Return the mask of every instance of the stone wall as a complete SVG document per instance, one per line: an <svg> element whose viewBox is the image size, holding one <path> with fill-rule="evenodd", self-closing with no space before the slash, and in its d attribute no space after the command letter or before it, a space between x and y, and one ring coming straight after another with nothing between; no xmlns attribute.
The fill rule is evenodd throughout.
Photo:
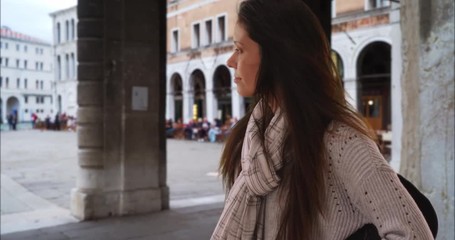
<svg viewBox="0 0 455 240"><path fill-rule="evenodd" d="M439 220L439 230L438 239L454 240L454 107L454 0L435 0L431 1L423 0L403 0L401 5L402 52L403 60L402 85L403 132L401 158L401 173L411 180L429 197L437 212Z"/></svg>

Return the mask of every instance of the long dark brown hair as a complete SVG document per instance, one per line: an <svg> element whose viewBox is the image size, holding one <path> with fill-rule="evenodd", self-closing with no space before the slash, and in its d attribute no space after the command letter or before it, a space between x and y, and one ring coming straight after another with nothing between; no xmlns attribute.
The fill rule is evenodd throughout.
<svg viewBox="0 0 455 240"><path fill-rule="evenodd" d="M240 3L237 23L245 29L251 39L260 45L261 61L254 98L256 102L261 99L265 103L273 103L281 108L288 125L285 143L282 154L287 163L279 173L286 203L283 212L277 239L310 239L313 228L317 227L315 222L319 214L324 214L325 193L326 189L324 172L328 169L325 157L324 135L330 122L335 120L351 126L367 136L374 137L361 118L345 99L345 93L333 62L328 42L318 20L302 0L247 0ZM240 160L243 141L253 107L246 114L235 126L226 142L221 159L220 170L226 187L230 190L241 169ZM264 149L264 132L269 121L257 121ZM273 112L266 104L262 104L263 116L273 116Z"/></svg>

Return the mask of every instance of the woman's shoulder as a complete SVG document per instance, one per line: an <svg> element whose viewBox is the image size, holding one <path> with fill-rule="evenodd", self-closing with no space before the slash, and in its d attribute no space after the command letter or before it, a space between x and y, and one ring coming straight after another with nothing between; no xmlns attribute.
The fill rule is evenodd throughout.
<svg viewBox="0 0 455 240"><path fill-rule="evenodd" d="M327 153L338 161L335 163L346 164L359 164L359 161L365 161L376 164L378 163L382 164L383 160L384 160L375 141L368 136L349 125L341 122L333 121L328 127L324 137L325 144Z"/></svg>
<svg viewBox="0 0 455 240"><path fill-rule="evenodd" d="M345 146L349 142L353 142L354 140L366 143L375 143L372 139L353 127L345 123L333 120L329 125L325 133L324 139L326 143L330 143L334 144L337 143Z"/></svg>

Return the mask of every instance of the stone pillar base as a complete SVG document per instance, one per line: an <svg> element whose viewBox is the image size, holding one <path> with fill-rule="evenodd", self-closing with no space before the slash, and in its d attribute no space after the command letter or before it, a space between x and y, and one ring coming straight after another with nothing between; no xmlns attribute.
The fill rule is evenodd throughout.
<svg viewBox="0 0 455 240"><path fill-rule="evenodd" d="M161 188L155 188L126 191L98 192L87 191L83 189L74 188L71 192L71 213L77 218L81 220L86 220L102 218L114 216L119 216L154 212L169 208L169 191L168 187L163 187Z"/></svg>

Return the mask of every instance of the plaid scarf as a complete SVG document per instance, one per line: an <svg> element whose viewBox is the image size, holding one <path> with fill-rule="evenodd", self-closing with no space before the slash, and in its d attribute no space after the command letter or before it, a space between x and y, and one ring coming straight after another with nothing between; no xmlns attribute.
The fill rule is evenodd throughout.
<svg viewBox="0 0 455 240"><path fill-rule="evenodd" d="M265 196L276 189L280 183L280 179L276 173L283 165L282 154L281 156L285 132L285 121L279 110L276 111L272 119L265 132L265 145L269 157L267 158L259 136L256 121L261 121L263 115L261 108L262 100L255 107L248 123L241 155L241 163L242 169L229 192L225 202L225 206L211 239L215 240L222 239L263 239L264 222L265 212Z"/></svg>

